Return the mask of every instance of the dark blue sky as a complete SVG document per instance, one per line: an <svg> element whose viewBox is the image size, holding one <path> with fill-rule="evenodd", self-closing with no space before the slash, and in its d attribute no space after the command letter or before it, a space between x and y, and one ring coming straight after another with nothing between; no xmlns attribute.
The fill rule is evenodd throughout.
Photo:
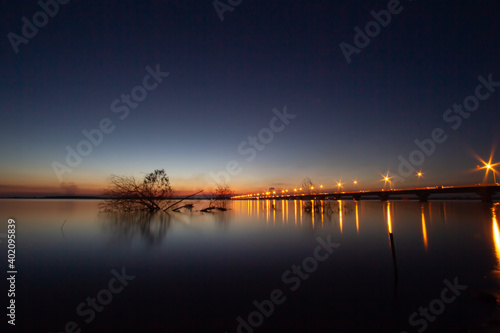
<svg viewBox="0 0 500 333"><path fill-rule="evenodd" d="M413 141L428 139L435 128L442 128L448 139L442 143L414 169L425 172L420 184L467 184L481 182L485 172L471 172L480 163L473 155L488 159L492 148L498 142L500 87L481 88L480 93L489 94L456 130L443 117L446 111L476 92L480 76L500 83L499 1L401 1L397 13L348 63L339 45L344 42L354 46L355 26L364 31L367 23L374 20L370 12L386 10L393 1L243 1L220 20L211 1L122 1L88 2L73 0L60 7L35 36L20 44L16 53L9 38L9 32L22 38L23 16L31 22L42 7L35 1L2 2L1 23L0 83L1 139L0 193L57 193L75 184L78 193L93 193L102 187L110 173L140 176L157 168L165 168L177 190L209 189L215 181L209 174L225 170L229 160L239 163L228 179L237 192L265 190L270 186L292 188L308 175L315 183L334 188L337 179L350 184L356 178L362 188L381 188L380 174L389 172L399 180L398 187L415 186L418 177L401 173L399 155L409 160L410 154L418 148ZM131 92L157 64L162 72L170 73L123 119L111 109L112 102ZM67 146L77 151L77 145L86 139L81 130L94 130L107 117L115 130L103 136L98 145L73 168L66 163ZM270 139L265 136L277 109L281 113L284 107L295 117ZM251 153L240 154L237 147L250 148L249 137L260 133L270 142L249 161Z"/></svg>

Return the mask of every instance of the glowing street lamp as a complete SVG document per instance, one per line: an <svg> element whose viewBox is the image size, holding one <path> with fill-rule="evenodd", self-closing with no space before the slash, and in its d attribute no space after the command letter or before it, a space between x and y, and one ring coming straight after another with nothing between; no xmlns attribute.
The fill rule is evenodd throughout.
<svg viewBox="0 0 500 333"><path fill-rule="evenodd" d="M387 183L388 182L389 182L391 191L392 189L392 185L391 178L393 177L389 177L388 174L387 172L387 175L382 175L383 179L382 179L384 182L384 189Z"/></svg>
<svg viewBox="0 0 500 333"><path fill-rule="evenodd" d="M342 186L343 184L342 185L341 180L337 182L338 192L340 192L340 188L344 187Z"/></svg>
<svg viewBox="0 0 500 333"><path fill-rule="evenodd" d="M423 175L423 174L420 170L417 174L417 178L418 176L417 180L417 184L418 184L420 179Z"/></svg>
<svg viewBox="0 0 500 333"><path fill-rule="evenodd" d="M498 172L494 167L498 165L500 165L500 163L498 163L492 164L492 156L490 156L490 158L488 162L486 162L479 158L479 159L483 164L485 166L481 167L478 165L479 170L480 169L484 169L486 170L485 175L484 182L487 182L488 172L491 170L493 174L494 183L496 184L496 173Z"/></svg>

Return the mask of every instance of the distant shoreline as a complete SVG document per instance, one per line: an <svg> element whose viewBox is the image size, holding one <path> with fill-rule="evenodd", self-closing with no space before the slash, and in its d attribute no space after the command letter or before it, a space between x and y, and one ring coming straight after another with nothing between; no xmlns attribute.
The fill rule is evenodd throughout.
<svg viewBox="0 0 500 333"><path fill-rule="evenodd" d="M7 196L5 197L0 197L0 199L52 199L77 200L105 200L109 199L108 197L100 196ZM175 196L170 198L168 198L173 200L180 199L184 198L184 196ZM211 199L203 198L195 198L192 200L209 200Z"/></svg>
<svg viewBox="0 0 500 333"><path fill-rule="evenodd" d="M7 197L0 197L0 200L5 199L28 199L51 200L106 200L109 198L98 196L44 196L42 197L38 196L28 197L12 196ZM482 198L470 197L462 197L464 198L456 197L437 197L433 198L428 198L428 201L476 201L480 202ZM398 197L394 197L388 200L391 201L418 201L418 199L412 198ZM375 197L366 197L359 201L380 201L380 199ZM186 200L192 201L199 200L199 201L212 200L208 198L191 198ZM258 199L263 201L268 200L289 200L285 198L276 198L274 199ZM492 202L499 202L500 198L494 197ZM172 197L173 200L184 198L180 196L178 197ZM341 201L355 201L352 199L344 200ZM326 201L338 201L333 199L329 199ZM295 199L297 200L310 200L308 199ZM238 201L245 200L245 199L237 199ZM247 199L246 200L254 200L256 199ZM294 199L288 199L293 201Z"/></svg>

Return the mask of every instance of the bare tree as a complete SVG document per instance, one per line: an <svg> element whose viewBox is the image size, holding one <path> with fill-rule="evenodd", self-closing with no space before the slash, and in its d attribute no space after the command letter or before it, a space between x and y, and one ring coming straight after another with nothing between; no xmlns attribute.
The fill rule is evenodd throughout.
<svg viewBox="0 0 500 333"><path fill-rule="evenodd" d="M302 187L304 192L310 194L312 193L312 187L314 187L314 185L310 178L308 177L307 177L303 179L301 186Z"/></svg>
<svg viewBox="0 0 500 333"><path fill-rule="evenodd" d="M234 193L229 185L225 183L221 184L217 184L213 193L210 197L210 201L208 207L202 210L206 212L214 209L223 210L227 210L228 202Z"/></svg>
<svg viewBox="0 0 500 333"><path fill-rule="evenodd" d="M303 208L306 213L309 213L313 211L316 213L323 214L326 216L330 216L334 213L334 209L332 207L332 203L329 201L318 199L314 199L312 200L305 200L303 204Z"/></svg>
<svg viewBox="0 0 500 333"><path fill-rule="evenodd" d="M152 212L157 211L166 211L173 208L182 201L201 192L201 191L173 202L173 192L169 178L163 169L159 170L157 169L151 173L147 174L141 182L134 177L112 175L109 180L111 185L104 191L108 199L101 204L101 209L108 211L132 211L143 210Z"/></svg>

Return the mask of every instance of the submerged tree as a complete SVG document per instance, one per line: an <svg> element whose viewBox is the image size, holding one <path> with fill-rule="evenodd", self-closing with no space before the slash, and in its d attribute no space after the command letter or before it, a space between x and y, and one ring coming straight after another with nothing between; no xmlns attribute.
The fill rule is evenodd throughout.
<svg viewBox="0 0 500 333"><path fill-rule="evenodd" d="M151 173L147 174L142 181L138 180L134 177L112 175L109 179L110 183L109 187L105 190L105 195L109 198L105 202L101 204L101 208L106 211L132 211L143 210L152 212L157 211L166 211L173 208L184 200L201 192L201 191L173 202L173 192L169 178L163 169L159 170L157 169Z"/></svg>
<svg viewBox="0 0 500 333"><path fill-rule="evenodd" d="M231 188L228 184L217 184L214 193L215 200L225 201L229 200L234 193Z"/></svg>
<svg viewBox="0 0 500 333"><path fill-rule="evenodd" d="M106 212L106 220L105 226L110 232L112 236L112 241L125 242L132 242L136 236L140 236L144 240L150 245L156 244L160 244L166 236L167 232L171 225L171 215L160 212L161 211L153 212L140 210L138 211L120 211Z"/></svg>
<svg viewBox="0 0 500 333"><path fill-rule="evenodd" d="M309 177L305 177L307 178L303 179L301 186L302 187L304 192L310 194L312 193L312 189L314 188L314 185L312 181Z"/></svg>
<svg viewBox="0 0 500 333"><path fill-rule="evenodd" d="M210 201L208 207L202 210L206 212L214 209L223 210L227 210L228 202L234 193L229 185L225 183L221 184L216 184L216 187L214 191L210 196Z"/></svg>

